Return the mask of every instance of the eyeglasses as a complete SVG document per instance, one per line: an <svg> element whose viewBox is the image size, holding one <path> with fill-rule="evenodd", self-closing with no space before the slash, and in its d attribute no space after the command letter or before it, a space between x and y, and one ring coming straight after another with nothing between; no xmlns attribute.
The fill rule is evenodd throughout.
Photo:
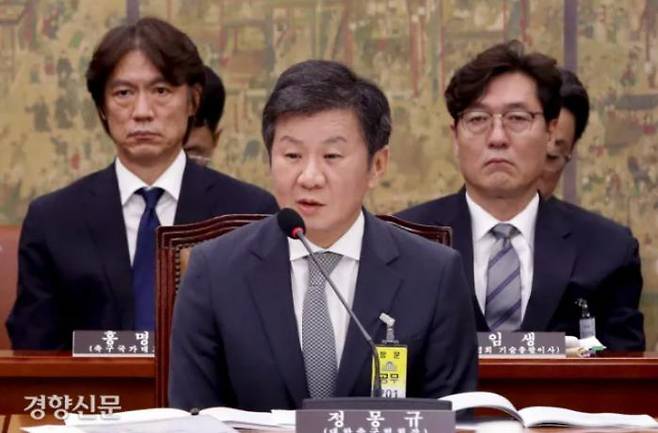
<svg viewBox="0 0 658 433"><path fill-rule="evenodd" d="M531 126L536 116L544 114L541 112L531 112L523 110L514 110L501 113L490 113L486 111L473 110L461 113L459 117L464 127L472 134L483 134L492 130L495 116L501 118L503 128L509 132L518 133L522 133L528 130Z"/></svg>
<svg viewBox="0 0 658 433"><path fill-rule="evenodd" d="M202 166L208 166L212 158L204 156L191 153L187 153L188 158L197 164L201 165Z"/></svg>

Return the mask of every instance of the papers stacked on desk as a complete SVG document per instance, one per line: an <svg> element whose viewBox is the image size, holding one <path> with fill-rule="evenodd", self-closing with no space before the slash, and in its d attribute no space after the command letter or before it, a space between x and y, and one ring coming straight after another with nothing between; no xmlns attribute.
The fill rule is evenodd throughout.
<svg viewBox="0 0 658 433"><path fill-rule="evenodd" d="M502 396L491 392L465 392L444 397L440 399L451 401L453 410L458 411L467 409L484 408L497 409L510 415L527 428L542 426L567 426L597 428L610 427L658 428L658 422L649 415L629 415L613 413L589 413L576 411L564 408L541 406L528 407L523 409L517 410L509 400ZM474 426L458 425L458 428L470 429L477 426L477 420Z"/></svg>
<svg viewBox="0 0 658 433"><path fill-rule="evenodd" d="M28 433L126 433L138 432L143 433L155 432L162 433L171 432L182 433L186 432L195 433L228 433L235 432L235 428L255 430L273 430L290 431L294 430L295 418L294 411L252 412L223 407L205 409L194 415L178 409L162 408L140 410L116 413L112 419L89 415L81 416L72 414L65 420L66 426L46 426L23 428Z"/></svg>
<svg viewBox="0 0 658 433"><path fill-rule="evenodd" d="M565 340L567 356L578 357L588 357L599 351L603 350L606 348L595 336L581 339L571 336L566 336Z"/></svg>
<svg viewBox="0 0 658 433"><path fill-rule="evenodd" d="M208 415L201 415L197 416L192 416L145 421L125 422L113 422L79 425L49 426L31 427L24 428L21 430L31 433L188 433L237 433L237 431L218 420Z"/></svg>

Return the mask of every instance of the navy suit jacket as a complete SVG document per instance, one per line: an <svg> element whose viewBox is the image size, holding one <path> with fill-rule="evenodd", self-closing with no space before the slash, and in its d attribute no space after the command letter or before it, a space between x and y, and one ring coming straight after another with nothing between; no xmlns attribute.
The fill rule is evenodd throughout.
<svg viewBox="0 0 658 433"><path fill-rule="evenodd" d="M299 408L303 399L308 397L304 363L293 306L288 240L279 228L275 217L270 217L195 247L175 305L170 363L169 401L172 406L188 410L194 407L229 406L256 411ZM365 228L353 307L354 311L377 343L385 337L385 325L377 318L383 311L396 319L396 338L409 347L407 397L435 397L475 389L477 374L477 353L471 297L467 287L459 255L453 250L397 228L366 213ZM371 352L355 324L350 322L337 379L336 396L370 396Z"/></svg>
<svg viewBox="0 0 658 433"><path fill-rule="evenodd" d="M62 189L35 199L30 206L24 221L19 246L19 269L17 299L7 321L7 327L14 349L39 349L50 350L71 348L71 331L89 329L133 329L133 316L132 272L115 168L113 163L107 168L91 174ZM261 189L188 161L184 172L174 224L190 223L229 213L274 213L277 208L273 196Z"/></svg>
<svg viewBox="0 0 658 433"><path fill-rule="evenodd" d="M612 350L625 351L645 350L642 313L638 309L642 285L638 243L628 228L579 207L552 198L540 202L535 231L533 279L531 293L521 327L522 331L562 331L569 335L579 336L580 309L575 303L578 298L587 299L591 314L596 318L596 334L600 341ZM453 228L453 247L462 254L467 277L474 294L473 271L473 252L471 219L463 188L459 193L434 200L400 212L397 216L406 220L425 224L448 225ZM489 331L488 325L474 295L474 307L478 331Z"/></svg>

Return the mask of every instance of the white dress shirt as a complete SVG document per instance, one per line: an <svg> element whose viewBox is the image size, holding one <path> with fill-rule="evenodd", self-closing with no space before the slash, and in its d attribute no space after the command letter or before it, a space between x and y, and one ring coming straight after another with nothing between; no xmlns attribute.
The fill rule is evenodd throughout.
<svg viewBox="0 0 658 433"><path fill-rule="evenodd" d="M485 313L487 282L487 271L489 259L496 239L490 231L494 226L500 223L507 223L512 225L520 232L510 238L512 245L519 257L521 269L521 313L523 319L531 292L533 277L534 240L536 219L539 205L539 197L537 193L524 209L510 220L506 221L499 221L471 199L467 191L466 198L471 218L471 223L473 247L473 271L475 292L481 311Z"/></svg>
<svg viewBox="0 0 658 433"><path fill-rule="evenodd" d="M328 248L324 250L310 242L313 251L328 251L343 255L330 277L350 307L353 303L357 279L365 222L363 212L360 212L359 216L347 232ZM308 286L309 273L307 259L308 253L300 241L288 238L291 264L291 278L294 309L298 327L300 343L303 350L302 331L302 318L304 299ZM350 318L349 314L345 309L329 285L325 282L325 289L330 318L334 330L337 365L340 365Z"/></svg>
<svg viewBox="0 0 658 433"><path fill-rule="evenodd" d="M155 210L161 225L173 225L175 216L186 163L185 153L182 149L176 159L152 185L148 185L124 166L119 158L115 158L115 167L118 183L128 244L131 266L134 259L139 223L145 208L144 198L135 192L144 187L148 189L155 187L163 188L164 192L157 204Z"/></svg>

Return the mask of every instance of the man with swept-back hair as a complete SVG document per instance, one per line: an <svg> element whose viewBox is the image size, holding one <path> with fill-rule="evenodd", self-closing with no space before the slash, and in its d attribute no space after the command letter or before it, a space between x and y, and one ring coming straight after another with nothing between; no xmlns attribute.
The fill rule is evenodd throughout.
<svg viewBox="0 0 658 433"><path fill-rule="evenodd" d="M88 89L95 103L102 125L116 146L117 156L109 167L89 175L64 188L36 199L31 204L23 224L19 250L19 277L16 303L6 323L14 349L66 349L71 347L72 331L97 329L130 330L150 330L154 329L155 230L158 226L193 222L228 213L271 213L277 209L273 198L261 189L189 162L181 148L191 128L205 79L204 67L194 44L185 34L166 22L153 18L143 18L135 23L110 29L96 48L86 74Z"/></svg>
<svg viewBox="0 0 658 433"><path fill-rule="evenodd" d="M209 67L205 65L205 84L202 92L200 104L195 119L194 125L183 147L189 159L204 166L208 165L217 146L221 135L222 129L218 126L223 113L225 102L225 90L221 78Z"/></svg>
<svg viewBox="0 0 658 433"><path fill-rule="evenodd" d="M567 163L571 160L574 148L587 126L590 108L589 99L587 91L578 78L576 74L566 69L561 69L562 85L560 91L562 104L553 140L549 142L545 164L539 187L541 193L544 198L552 196Z"/></svg>
<svg viewBox="0 0 658 433"><path fill-rule="evenodd" d="M408 348L406 395L410 397L439 397L451 393L474 390L477 376L477 357L473 313L459 255L452 250L381 221L362 208L365 195L383 176L388 162L388 143L391 131L390 107L382 90L338 62L311 60L291 66L280 76L263 110L262 134L269 155L274 194L280 206L295 209L305 222L307 238L341 293L377 343L384 338L386 326L378 317L384 312L395 319L396 338ZM371 389L371 356L369 347L339 301L319 273L299 240L288 239L272 216L194 248L176 303L172 327L169 394L170 404L183 409L230 406L248 410L297 409L306 397L369 396Z"/></svg>
<svg viewBox="0 0 658 433"><path fill-rule="evenodd" d="M562 80L554 59L539 53L526 54L518 40L492 46L456 71L445 92L446 103L453 120L451 127L454 147L466 186L458 193L424 203L400 213L401 218L421 223L453 226L453 245L462 255L467 276L474 291L474 307L478 331L562 331L575 336L588 336L589 330L581 327L580 319L588 313L596 318L596 336L612 350L644 350L643 318L638 308L642 284L637 243L627 229L596 215L573 211L555 200L543 200L538 191L549 144L553 137L561 105L560 91Z"/></svg>

